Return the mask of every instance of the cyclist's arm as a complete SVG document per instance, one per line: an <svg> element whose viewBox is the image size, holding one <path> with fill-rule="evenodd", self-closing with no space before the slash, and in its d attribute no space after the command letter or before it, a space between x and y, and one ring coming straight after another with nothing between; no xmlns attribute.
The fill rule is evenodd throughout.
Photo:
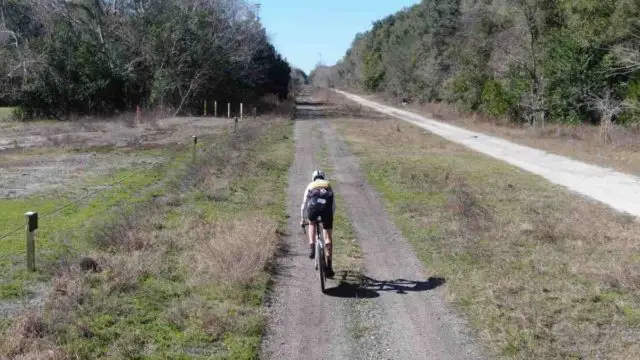
<svg viewBox="0 0 640 360"><path fill-rule="evenodd" d="M301 220L304 220L305 218L304 213L307 203L307 198L309 190L309 185L305 188L304 192L301 207L300 212L301 210Z"/></svg>

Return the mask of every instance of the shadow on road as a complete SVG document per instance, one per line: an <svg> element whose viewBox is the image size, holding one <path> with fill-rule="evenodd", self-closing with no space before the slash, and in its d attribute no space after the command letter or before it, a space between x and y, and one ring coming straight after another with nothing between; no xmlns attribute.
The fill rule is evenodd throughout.
<svg viewBox="0 0 640 360"><path fill-rule="evenodd" d="M300 106L321 106L326 105L329 103L325 101L315 100L296 100L295 103L295 105Z"/></svg>
<svg viewBox="0 0 640 360"><path fill-rule="evenodd" d="M446 280L440 277L431 277L424 281L418 281L402 279L390 280L379 280L366 276L356 276L343 272L338 286L326 289L325 295L343 298L375 298L380 296L380 291L393 291L399 294L406 294L409 292L419 292L432 290L444 284Z"/></svg>
<svg viewBox="0 0 640 360"><path fill-rule="evenodd" d="M337 287L329 288L325 289L325 294L329 296L341 298L358 298L362 299L375 298L381 296L378 292L367 289L362 287L358 284L351 283L347 282L340 282Z"/></svg>
<svg viewBox="0 0 640 360"><path fill-rule="evenodd" d="M416 281L403 279L389 280L377 280L369 277L363 276L363 284L361 285L369 289L379 291L394 291L399 294L404 294L408 292L418 292L431 290L437 288L445 283L445 279L440 277L430 277L425 281Z"/></svg>

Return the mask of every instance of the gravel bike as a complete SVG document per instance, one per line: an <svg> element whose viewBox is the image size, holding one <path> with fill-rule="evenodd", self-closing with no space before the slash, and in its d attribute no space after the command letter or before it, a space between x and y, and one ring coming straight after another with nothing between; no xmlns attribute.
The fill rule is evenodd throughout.
<svg viewBox="0 0 640 360"><path fill-rule="evenodd" d="M322 226L321 217L319 217L313 221L316 226L315 257L315 270L319 270L321 290L325 294L326 268L326 257L324 249L323 227ZM306 228L309 224L308 222L304 224L303 223L302 227L305 234L306 234Z"/></svg>

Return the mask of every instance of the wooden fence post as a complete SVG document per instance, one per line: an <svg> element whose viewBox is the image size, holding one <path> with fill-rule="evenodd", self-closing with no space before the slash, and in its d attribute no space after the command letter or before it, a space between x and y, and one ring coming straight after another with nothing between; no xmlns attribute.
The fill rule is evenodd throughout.
<svg viewBox="0 0 640 360"><path fill-rule="evenodd" d="M197 158L197 136L193 135L195 136L192 136L193 140L193 153L192 158L193 156L193 162L195 162Z"/></svg>
<svg viewBox="0 0 640 360"><path fill-rule="evenodd" d="M240 106L240 119L243 119L243 104L241 101Z"/></svg>
<svg viewBox="0 0 640 360"><path fill-rule="evenodd" d="M27 254L27 267L28 271L35 271L35 231L38 227L38 216L37 212L25 212L26 222L26 234L27 240L26 244Z"/></svg>
<svg viewBox="0 0 640 360"><path fill-rule="evenodd" d="M214 101L214 117L217 117L217 101Z"/></svg>
<svg viewBox="0 0 640 360"><path fill-rule="evenodd" d="M228 102L227 111L228 109L227 114L228 112L228 118L232 117L231 116L231 104L232 103Z"/></svg>
<svg viewBox="0 0 640 360"><path fill-rule="evenodd" d="M204 100L204 116L207 116L207 100Z"/></svg>

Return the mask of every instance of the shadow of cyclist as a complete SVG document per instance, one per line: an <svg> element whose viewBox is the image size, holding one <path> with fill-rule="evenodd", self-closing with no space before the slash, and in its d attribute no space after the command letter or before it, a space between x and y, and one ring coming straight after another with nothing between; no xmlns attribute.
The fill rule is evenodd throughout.
<svg viewBox="0 0 640 360"><path fill-rule="evenodd" d="M399 294L406 294L409 292L419 292L432 290L444 284L446 280L440 277L431 277L424 281L416 281L403 279L389 280L379 280L366 276L349 274L349 272L343 272L338 286L333 288L326 289L325 294L329 296L344 298L375 298L380 296L380 291L393 291Z"/></svg>

